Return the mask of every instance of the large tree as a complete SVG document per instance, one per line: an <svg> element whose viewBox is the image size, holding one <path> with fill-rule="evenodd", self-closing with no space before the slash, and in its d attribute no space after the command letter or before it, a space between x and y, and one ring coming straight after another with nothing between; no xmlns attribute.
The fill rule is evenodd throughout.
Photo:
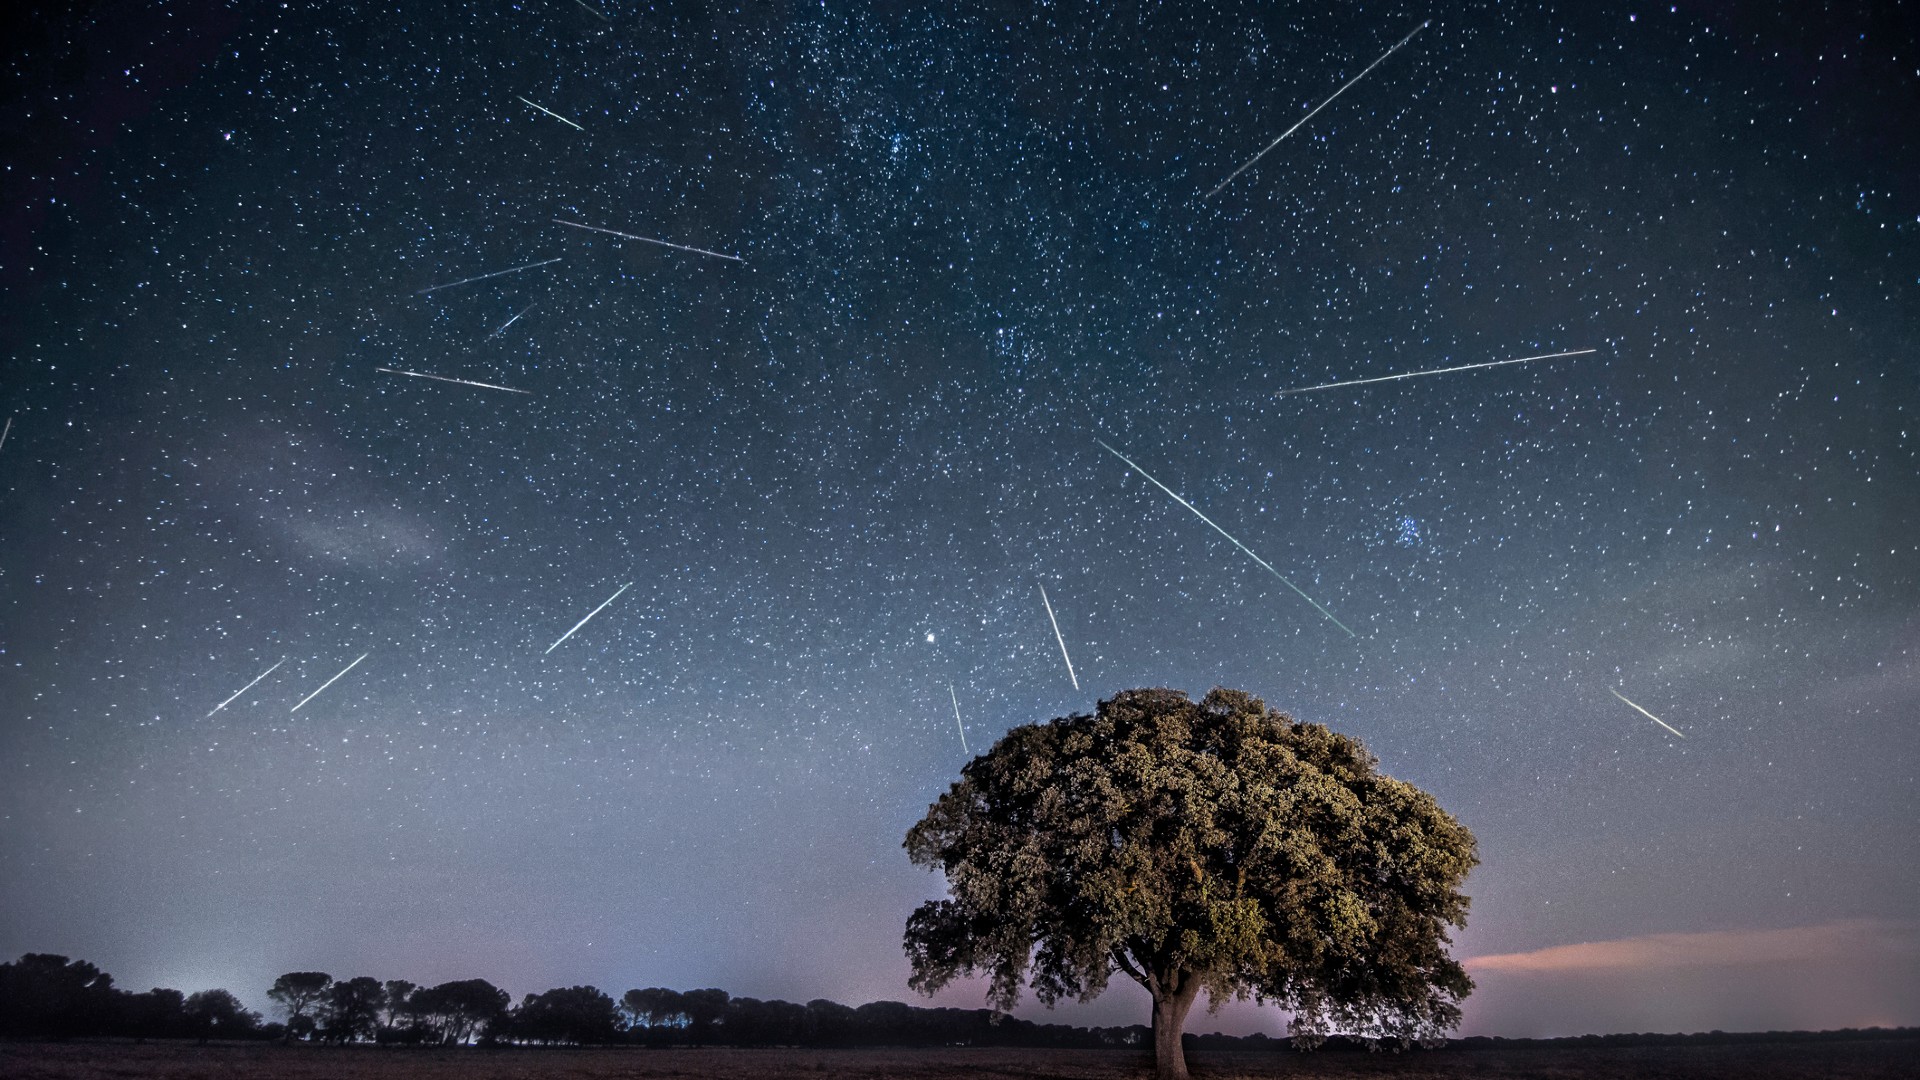
<svg viewBox="0 0 1920 1080"><path fill-rule="evenodd" d="M1284 716L1245 693L1216 689L1197 704L1173 689L1126 691L1085 714L1015 728L977 759L908 833L905 845L914 863L944 871L951 899L926 902L909 918L905 938L916 990L930 994L961 974L985 973L992 1003L1010 1009L1027 981L1042 1002L1093 998L1121 971L1151 994L1157 1074L1164 1080L1187 1077L1180 1036L1189 1010L1203 988L1214 1002L1249 995L1290 1010L1295 1036L1308 1042L1330 1030L1401 1040L1434 1038L1457 1023L1471 980L1446 951L1448 926L1464 926L1469 901L1458 889L1476 860L1474 837L1427 793L1376 771L1376 761L1358 740Z"/></svg>
<svg viewBox="0 0 1920 1080"><path fill-rule="evenodd" d="M286 1041L309 1035L315 1027L315 1014L323 1004L334 979L326 972L287 972L277 979L268 991L268 996L287 1016Z"/></svg>

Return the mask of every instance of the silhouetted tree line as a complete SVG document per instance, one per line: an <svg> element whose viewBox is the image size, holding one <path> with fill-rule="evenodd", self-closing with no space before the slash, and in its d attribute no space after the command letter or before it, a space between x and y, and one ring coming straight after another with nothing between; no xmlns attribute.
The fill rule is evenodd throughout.
<svg viewBox="0 0 1920 1080"><path fill-rule="evenodd" d="M111 976L86 962L48 954L28 954L0 966L0 1037L58 1039L92 1037L307 1040L316 1042L433 1045L556 1045L922 1047L954 1045L1072 1048L1147 1048L1152 1031L1144 1025L1087 1028L1030 1022L988 1009L923 1008L889 1000L851 1007L821 998L802 1004L733 996L722 990L632 989L617 1001L591 985L557 988L512 1003L508 993L479 978L421 987L405 980L337 979L319 971L283 974L266 993L286 1022L267 1022L224 988L185 994L165 987L137 993L116 989ZM1874 1029L1816 1032L1625 1034L1548 1039L1469 1038L1449 1040L1449 1048L1587 1047L1823 1041L1916 1037L1916 1028ZM1285 1050L1293 1045L1286 1038L1187 1034L1182 1042L1197 1050ZM1333 1036L1322 1050L1373 1049L1366 1040Z"/></svg>
<svg viewBox="0 0 1920 1080"><path fill-rule="evenodd" d="M68 1038L98 1036L157 1038L235 1039L270 1035L278 1025L262 1025L260 1014L246 1010L232 993L221 988L188 994L163 987L137 993L114 988L112 977L91 964L56 955L28 953L18 961L0 964L0 1035L11 1037Z"/></svg>
<svg viewBox="0 0 1920 1080"><path fill-rule="evenodd" d="M276 1039L322 1042L433 1045L582 1045L623 1043L653 1046L812 1046L816 1047L978 1045L1050 1047L1144 1047L1151 1033L1145 1026L1093 1029L1025 1021L986 1009L920 1008L897 1002L875 1002L855 1008L820 998L805 1004L731 996L724 990L632 989L618 1001L593 986L564 987L527 995L515 1006L508 993L479 978L423 987L404 980L381 981L365 976L339 980L323 972L286 972L266 993L285 1022L267 1022L224 989L187 994L165 988L135 994L114 987L112 977L89 963L47 954L31 954L0 966L0 1037L62 1039L84 1037Z"/></svg>

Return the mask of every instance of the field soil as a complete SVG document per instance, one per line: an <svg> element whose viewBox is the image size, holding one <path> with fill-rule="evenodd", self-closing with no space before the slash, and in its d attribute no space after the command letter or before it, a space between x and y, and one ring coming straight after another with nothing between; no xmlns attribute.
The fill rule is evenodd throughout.
<svg viewBox="0 0 1920 1080"><path fill-rule="evenodd" d="M487 1050L312 1046L308 1045L76 1042L72 1043L0 1043L0 1077L9 1080L399 1080L621 1080L627 1078L710 1080L837 1077L858 1080L1144 1080L1152 1075L1150 1058L1140 1051L979 1048L819 1050L781 1049L514 1048ZM1906 1080L1920 1076L1920 1039L1706 1046L1488 1049L1453 1049L1402 1054L1259 1052L1191 1052L1188 1059L1195 1080L1300 1077L1460 1080L1475 1078L1559 1080L1781 1080L1816 1077L1840 1080Z"/></svg>

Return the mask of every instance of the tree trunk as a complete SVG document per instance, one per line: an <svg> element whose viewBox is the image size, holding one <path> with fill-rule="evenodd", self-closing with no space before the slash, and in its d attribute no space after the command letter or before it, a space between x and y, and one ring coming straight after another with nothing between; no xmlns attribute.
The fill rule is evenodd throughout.
<svg viewBox="0 0 1920 1080"><path fill-rule="evenodd" d="M1155 1045L1156 1080L1189 1080L1182 1040L1185 1019L1197 996L1200 981L1196 974L1184 973L1172 980L1161 980L1163 988L1173 983L1173 988L1155 996L1153 1014L1153 1034Z"/></svg>

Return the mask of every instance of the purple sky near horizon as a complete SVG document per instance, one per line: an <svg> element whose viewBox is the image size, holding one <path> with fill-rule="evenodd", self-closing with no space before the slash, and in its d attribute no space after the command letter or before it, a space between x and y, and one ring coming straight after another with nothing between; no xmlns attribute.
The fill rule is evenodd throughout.
<svg viewBox="0 0 1920 1080"><path fill-rule="evenodd" d="M1907 158L1920 113L1920 39L1891 4L1776 13L1697 5L977 5L521 3L244 5L111 1L14 18L0 121L0 357L0 950L88 958L129 988L226 986L256 1009L275 974L304 969L428 982L484 976L518 995L558 985L714 987L757 997L912 1000L899 940L906 915L942 883L906 863L900 839L966 760L994 737L1138 686L1235 687L1364 740L1389 772L1431 791L1480 838L1471 920L1456 945L1479 981L1463 1032L1511 1035L1920 1024L1920 469L1920 199ZM1078 1023L1145 1023L1144 994L1120 985L1099 1003L1021 1014ZM1211 199L1202 196L1428 17L1432 23ZM1329 618L1093 440L1098 436L1171 488L1331 613ZM1283 396L1290 388L1587 349L1582 355ZM1236 1003L1188 1029L1279 1032L1278 1013ZM1071 682L1038 590L1044 584L1079 683Z"/></svg>

